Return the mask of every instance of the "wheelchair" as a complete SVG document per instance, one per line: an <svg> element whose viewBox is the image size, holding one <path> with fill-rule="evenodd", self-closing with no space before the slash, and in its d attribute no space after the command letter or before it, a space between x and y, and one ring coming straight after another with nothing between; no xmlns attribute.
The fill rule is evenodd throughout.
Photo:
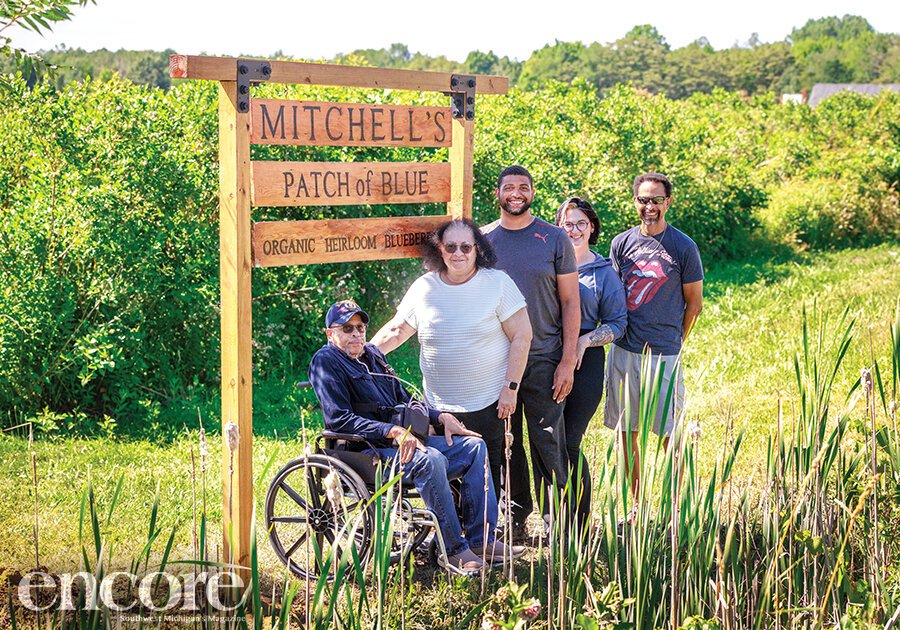
<svg viewBox="0 0 900 630"><path fill-rule="evenodd" d="M436 517L430 510L413 506L411 502L418 497L415 488L402 485L399 514L386 504L385 495L376 496L379 465L387 477L389 466L370 442L358 435L337 433L325 430L315 439L313 452L290 461L280 469L269 486L265 501L265 522L272 548L281 561L298 578L317 580L321 575L331 573L341 554L352 554L347 560L365 566L370 557L377 530L376 518L394 518L391 545L391 562L404 562L408 555L429 541L429 553L432 558L447 557ZM458 507L459 499L458 483L450 483ZM371 453L351 449L352 444L369 448Z"/></svg>

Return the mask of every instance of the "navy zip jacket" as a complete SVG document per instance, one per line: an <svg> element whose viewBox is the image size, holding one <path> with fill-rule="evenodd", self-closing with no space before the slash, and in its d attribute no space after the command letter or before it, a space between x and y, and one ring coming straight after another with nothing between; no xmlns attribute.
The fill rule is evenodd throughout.
<svg viewBox="0 0 900 630"><path fill-rule="evenodd" d="M397 379L390 376L384 376L388 372L383 366L388 364L383 354L376 346L366 343L363 354L357 359L352 359L344 352L329 342L315 353L308 370L309 378L322 409L325 427L333 432L358 434L376 446L384 447L392 446L392 441L386 437L393 424L385 421L377 411L368 409L360 410L359 405L376 405L389 408L411 401L411 396ZM438 422L439 410L429 409L429 417L433 425Z"/></svg>

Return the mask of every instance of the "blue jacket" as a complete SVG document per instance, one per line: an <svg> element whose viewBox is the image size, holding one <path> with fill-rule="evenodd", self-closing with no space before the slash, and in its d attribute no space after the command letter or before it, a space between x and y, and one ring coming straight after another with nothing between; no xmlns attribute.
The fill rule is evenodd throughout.
<svg viewBox="0 0 900 630"><path fill-rule="evenodd" d="M385 415L372 409L358 409L359 405L377 405L383 408L392 408L396 405L408 402L412 398L397 379L385 375L387 362L382 352L373 344L366 344L362 355L357 359L352 359L344 352L329 342L315 353L309 367L309 378L321 406L326 428L332 431L360 435L376 446L390 447L391 441L386 436L393 425ZM436 423L440 411L429 408L429 415L432 423Z"/></svg>
<svg viewBox="0 0 900 630"><path fill-rule="evenodd" d="M623 335L627 324L627 313L625 293L621 279L608 258L598 256L592 261L578 267L580 300L581 304L581 331L592 330L602 324L609 325L617 340Z"/></svg>

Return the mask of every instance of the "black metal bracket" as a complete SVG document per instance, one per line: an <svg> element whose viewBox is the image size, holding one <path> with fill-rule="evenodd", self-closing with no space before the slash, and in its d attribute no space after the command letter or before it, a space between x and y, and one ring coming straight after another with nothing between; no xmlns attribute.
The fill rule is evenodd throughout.
<svg viewBox="0 0 900 630"><path fill-rule="evenodd" d="M474 120L475 116L475 107L476 77L473 75L453 74L451 77L450 91L445 93L451 97L451 111L452 117L457 119L464 118L467 120Z"/></svg>
<svg viewBox="0 0 900 630"><path fill-rule="evenodd" d="M239 59L237 61L237 108L239 113L248 113L250 110L250 87L251 83L258 83L267 81L271 75L271 66L268 61Z"/></svg>

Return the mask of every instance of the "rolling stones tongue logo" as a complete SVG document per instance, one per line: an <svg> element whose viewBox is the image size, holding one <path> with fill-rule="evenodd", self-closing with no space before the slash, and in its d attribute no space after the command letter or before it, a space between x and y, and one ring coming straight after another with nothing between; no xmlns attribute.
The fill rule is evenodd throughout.
<svg viewBox="0 0 900 630"><path fill-rule="evenodd" d="M668 279L659 260L637 260L629 273L625 283L627 310L632 311L652 300L657 292Z"/></svg>

